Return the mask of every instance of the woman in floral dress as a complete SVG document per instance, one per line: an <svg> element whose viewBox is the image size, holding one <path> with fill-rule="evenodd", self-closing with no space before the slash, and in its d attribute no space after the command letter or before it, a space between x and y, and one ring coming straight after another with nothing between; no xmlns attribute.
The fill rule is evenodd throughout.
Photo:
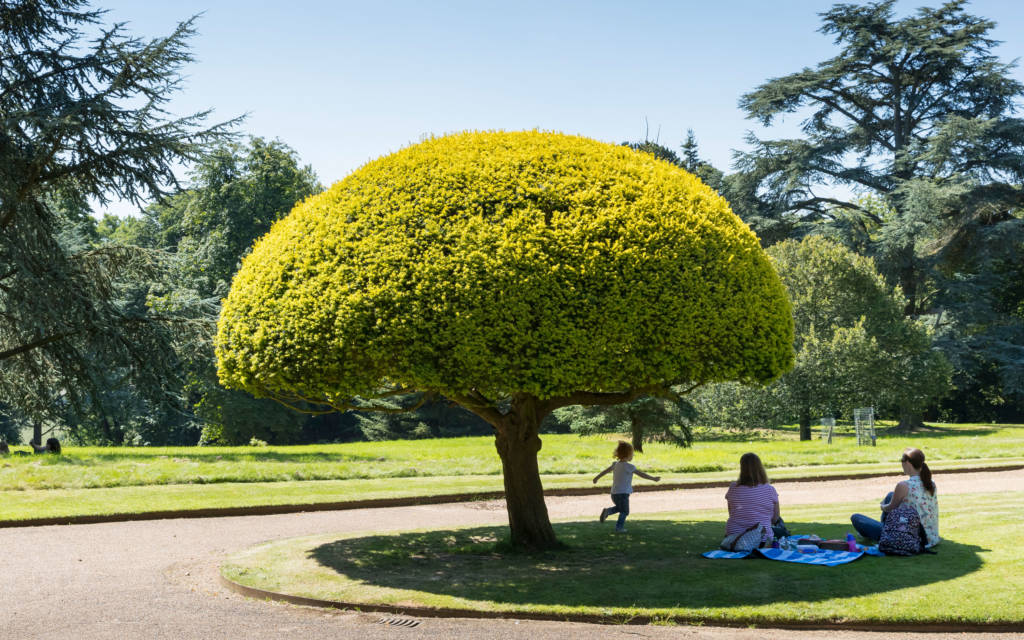
<svg viewBox="0 0 1024 640"><path fill-rule="evenodd" d="M886 514L905 502L914 507L920 519L925 536L925 548L932 548L941 541L938 530L938 519L937 488L932 479L931 471L925 461L925 455L921 450L914 448L906 448L903 453L901 460L904 472L908 475L908 479L898 483L893 491L888 494L882 503L883 521ZM878 541L882 528L882 523L861 514L855 514L850 518L854 527L863 538L873 541Z"/></svg>

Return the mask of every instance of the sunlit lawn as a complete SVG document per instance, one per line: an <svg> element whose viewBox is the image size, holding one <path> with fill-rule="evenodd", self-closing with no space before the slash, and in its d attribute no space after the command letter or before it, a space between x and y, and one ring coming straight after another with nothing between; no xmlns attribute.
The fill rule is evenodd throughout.
<svg viewBox="0 0 1024 640"><path fill-rule="evenodd" d="M500 464L491 437L357 443L287 447L65 448L64 455L10 456L0 460L0 521L72 516L265 505L304 504L502 491ZM774 479L898 471L899 452L906 446L922 447L934 469L1024 464L1024 426L949 425L911 436L888 437L883 431L876 447L857 446L850 432L841 433L831 446L819 440L798 442L794 430L739 434L718 434L718 440L698 440L689 450L652 442L635 461L640 467L663 476L662 484L724 481L735 476L739 455L750 450L760 453ZM615 436L544 435L539 459L546 489L591 487L590 478L610 462Z"/></svg>
<svg viewBox="0 0 1024 640"><path fill-rule="evenodd" d="M1024 492L944 496L939 554L905 558L865 557L841 567L820 567L762 560L706 560L699 553L714 547L722 535L724 512L699 511L640 517L630 523L630 534L619 535L593 521L556 524L556 532L569 549L536 555L497 552L495 542L506 535L507 527L484 527L346 538L328 536L273 542L233 555L221 570L226 577L250 586L302 596L353 603L454 608L524 614L593 615L620 622L640 615L643 619L745 623L825 622L882 623L1020 623L1024 618L1024 558L1014 542L1024 522ZM842 538L849 529L849 513L876 509L876 503L789 508L787 522L795 532Z"/></svg>
<svg viewBox="0 0 1024 640"><path fill-rule="evenodd" d="M149 447L127 448L66 447L63 456L10 456L0 461L0 490L110 487L161 484L205 484L227 482L264 482L476 475L500 475L500 463L491 437L373 442L282 447ZM635 461L644 468L663 475L735 470L740 454L756 450L768 468L895 462L904 446L915 446L925 451L929 462L990 458L1024 458L1024 426L949 425L908 436L880 437L877 447L857 446L851 434L840 435L831 446L819 440L799 443L793 430L738 435L739 440L698 440L691 449L682 449L668 444L650 443ZM611 458L613 436L585 436L544 434L539 460L542 475L592 474L604 467Z"/></svg>

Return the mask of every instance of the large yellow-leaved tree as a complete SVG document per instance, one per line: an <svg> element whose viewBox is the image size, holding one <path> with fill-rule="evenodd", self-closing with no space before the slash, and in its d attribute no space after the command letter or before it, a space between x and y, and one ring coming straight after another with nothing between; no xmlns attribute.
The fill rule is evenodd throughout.
<svg viewBox="0 0 1024 640"><path fill-rule="evenodd" d="M679 387L726 380L761 382L776 378L792 364L793 323L785 291L754 235L719 196L688 172L646 154L577 136L532 132L471 132L433 138L367 164L320 195L305 200L258 242L235 278L220 319L216 350L222 383L287 403L312 402L335 407L373 409L373 400L413 392L442 395L484 418L493 426L502 462L512 544L541 549L558 545L545 506L537 459L540 421L555 408L575 404L614 404Z"/></svg>

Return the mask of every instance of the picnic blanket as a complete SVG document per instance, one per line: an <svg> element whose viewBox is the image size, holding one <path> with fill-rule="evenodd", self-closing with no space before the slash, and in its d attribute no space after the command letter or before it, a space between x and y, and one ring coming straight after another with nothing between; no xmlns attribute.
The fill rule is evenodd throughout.
<svg viewBox="0 0 1024 640"><path fill-rule="evenodd" d="M836 566L851 562L865 555L865 551L852 552L848 551L826 550L820 550L815 553L802 553L798 551L769 548L763 548L750 551L736 552L731 552L720 550L714 550L703 553L702 557L714 559L739 559L751 557L762 557L767 559L787 562L825 566Z"/></svg>
<svg viewBox="0 0 1024 640"><path fill-rule="evenodd" d="M769 548L756 550L760 555L771 560L825 566L836 566L854 561L864 555L863 551L856 552L833 550L819 550L814 553L802 553L798 551Z"/></svg>
<svg viewBox="0 0 1024 640"><path fill-rule="evenodd" d="M702 554L703 557L713 559L740 559L752 557L761 557L771 560L825 566L836 566L854 561L864 555L884 556L876 547L861 547L857 552L819 549L816 553L802 553L794 549L790 550L775 548L766 548L747 551L731 552L718 549L709 551ZM793 542L806 536L795 535L789 537Z"/></svg>
<svg viewBox="0 0 1024 640"><path fill-rule="evenodd" d="M703 557L713 559L743 559L750 556L755 552L752 550L735 552L731 552L719 549L708 551L702 554Z"/></svg>

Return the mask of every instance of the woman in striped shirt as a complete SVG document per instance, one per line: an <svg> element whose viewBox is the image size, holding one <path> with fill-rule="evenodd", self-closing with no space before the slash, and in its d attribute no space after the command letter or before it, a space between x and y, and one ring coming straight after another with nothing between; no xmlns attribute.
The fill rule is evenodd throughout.
<svg viewBox="0 0 1024 640"><path fill-rule="evenodd" d="M773 532L773 525L780 527L780 531L785 530L781 518L777 491L769 484L767 474L759 457L753 453L745 453L740 460L740 474L738 480L730 485L725 497L728 504L729 517L726 524L726 535L741 533L755 525L763 525L762 544L770 543L775 536Z"/></svg>

